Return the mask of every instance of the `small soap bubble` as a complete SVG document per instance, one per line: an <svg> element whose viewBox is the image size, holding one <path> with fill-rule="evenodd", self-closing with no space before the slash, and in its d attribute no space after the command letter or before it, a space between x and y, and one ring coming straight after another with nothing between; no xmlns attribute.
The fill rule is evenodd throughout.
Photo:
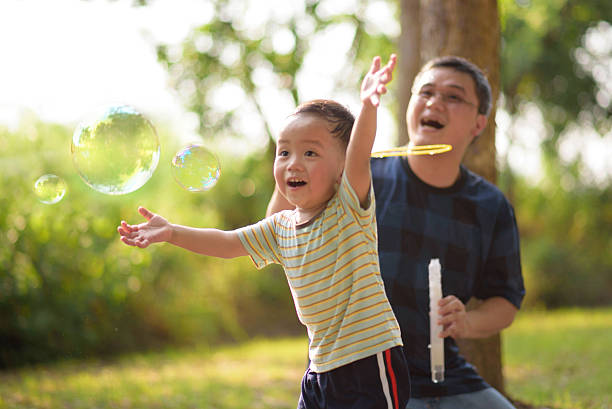
<svg viewBox="0 0 612 409"><path fill-rule="evenodd" d="M35 181L33 190L41 203L48 204L55 204L62 200L67 190L67 184L63 179L53 174L44 174Z"/></svg>
<svg viewBox="0 0 612 409"><path fill-rule="evenodd" d="M206 191L215 186L220 176L220 167L219 162L216 156L202 145L192 144L177 152L172 160L171 165L173 175L177 183L184 189L194 192L199 192Z"/></svg>
<svg viewBox="0 0 612 409"><path fill-rule="evenodd" d="M158 165L160 153L159 138L151 122L140 113L130 106L113 106L108 109L97 119L80 125L73 134L71 150L74 165L83 181L92 188L102 193L112 195L120 195L132 192L143 186L150 178Z"/></svg>

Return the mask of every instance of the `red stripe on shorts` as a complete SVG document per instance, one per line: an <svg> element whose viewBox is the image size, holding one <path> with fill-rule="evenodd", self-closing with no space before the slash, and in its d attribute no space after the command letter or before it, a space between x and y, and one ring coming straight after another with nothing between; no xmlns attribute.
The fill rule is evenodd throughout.
<svg viewBox="0 0 612 409"><path fill-rule="evenodd" d="M387 369L389 373L393 393L394 405L394 409L399 409L399 404L396 379L391 363L391 359L390 350L385 350L385 356L387 364Z"/></svg>

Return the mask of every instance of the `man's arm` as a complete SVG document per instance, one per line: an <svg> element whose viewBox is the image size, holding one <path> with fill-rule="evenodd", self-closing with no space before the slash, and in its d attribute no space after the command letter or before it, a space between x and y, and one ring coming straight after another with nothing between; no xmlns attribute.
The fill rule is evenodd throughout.
<svg viewBox="0 0 612 409"><path fill-rule="evenodd" d="M445 337L450 336L456 339L461 338L484 338L495 334L499 332L503 329L511 325L518 310L515 306L506 299L502 297L494 297L486 299L473 309L466 311L465 306L457 297L451 295L440 300L439 305L440 307L439 312L441 317L438 323L443 325L444 330L440 333L440 337Z"/></svg>

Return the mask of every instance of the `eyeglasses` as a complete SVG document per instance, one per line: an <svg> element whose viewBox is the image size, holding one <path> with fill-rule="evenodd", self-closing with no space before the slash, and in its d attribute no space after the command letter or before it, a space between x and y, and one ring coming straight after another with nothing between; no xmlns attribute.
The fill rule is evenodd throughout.
<svg viewBox="0 0 612 409"><path fill-rule="evenodd" d="M468 101L458 94L451 91L447 92L443 92L435 91L429 89L419 90L416 94L418 98L426 102L430 101L435 97L441 99L443 103L450 107L457 106L466 105L474 107L478 106L474 103Z"/></svg>

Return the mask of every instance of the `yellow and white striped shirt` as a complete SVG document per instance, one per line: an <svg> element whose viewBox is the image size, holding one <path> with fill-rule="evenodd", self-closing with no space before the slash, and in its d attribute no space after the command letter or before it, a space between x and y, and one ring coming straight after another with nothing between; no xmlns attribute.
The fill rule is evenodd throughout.
<svg viewBox="0 0 612 409"><path fill-rule="evenodd" d="M378 262L374 194L370 189L370 205L368 209L362 209L356 194L343 174L339 189L322 213L306 226L296 226L292 211L282 211L255 224L238 230L240 239L257 267L261 268L270 263L278 263L284 267L299 319L307 328L311 340L309 348L310 369L316 372L325 372L402 344L399 327L385 293Z"/></svg>

